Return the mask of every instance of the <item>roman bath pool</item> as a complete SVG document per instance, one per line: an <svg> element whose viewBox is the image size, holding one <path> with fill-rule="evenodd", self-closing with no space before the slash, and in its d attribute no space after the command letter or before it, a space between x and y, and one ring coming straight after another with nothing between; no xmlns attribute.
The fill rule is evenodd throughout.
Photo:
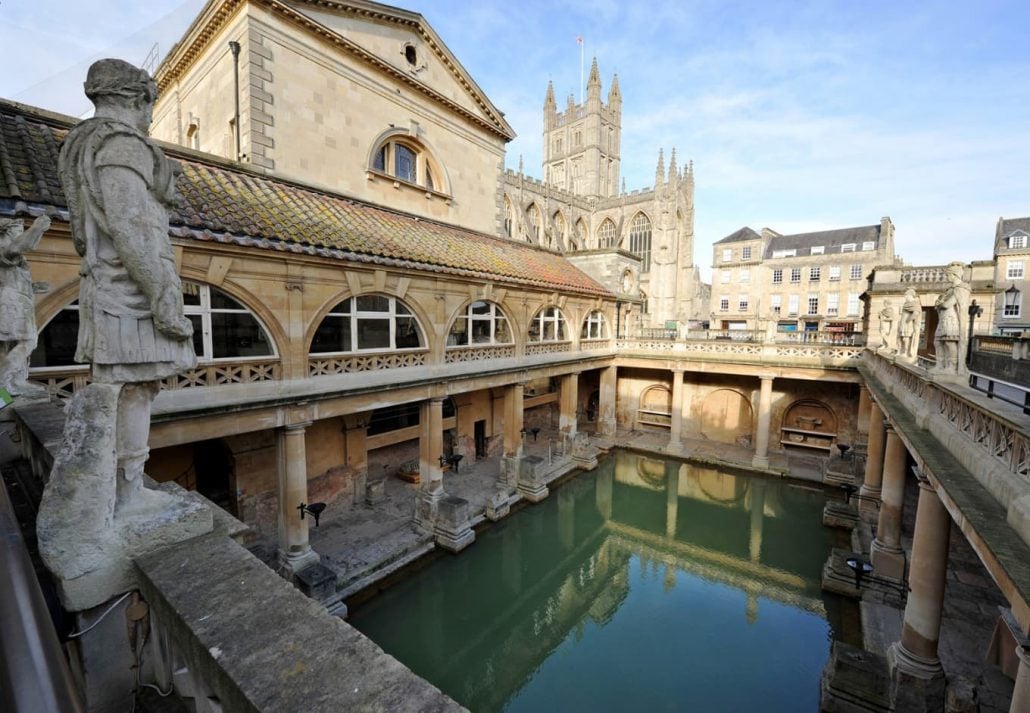
<svg viewBox="0 0 1030 713"><path fill-rule="evenodd" d="M818 578L830 549L832 533L820 524L826 494L779 481L729 474L706 468L616 451L595 470L563 483L545 500L479 533L476 545L456 556L445 556L356 608L349 621L390 653L473 712L508 711L818 711L820 672L828 656L832 632Z"/></svg>

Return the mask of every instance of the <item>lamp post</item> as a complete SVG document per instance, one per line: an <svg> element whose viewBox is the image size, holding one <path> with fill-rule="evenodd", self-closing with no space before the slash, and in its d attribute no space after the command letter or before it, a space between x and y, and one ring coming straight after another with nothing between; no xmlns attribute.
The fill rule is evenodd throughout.
<svg viewBox="0 0 1030 713"><path fill-rule="evenodd" d="M1010 317L1019 315L1018 304L1019 306L1021 291L1013 284L1004 291L1004 316Z"/></svg>
<svg viewBox="0 0 1030 713"><path fill-rule="evenodd" d="M971 357L973 349L973 339L974 327L976 318L980 317L983 312L982 307L977 304L976 300L972 300L968 308L969 324L969 331L967 352L966 359L967 368L971 362Z"/></svg>

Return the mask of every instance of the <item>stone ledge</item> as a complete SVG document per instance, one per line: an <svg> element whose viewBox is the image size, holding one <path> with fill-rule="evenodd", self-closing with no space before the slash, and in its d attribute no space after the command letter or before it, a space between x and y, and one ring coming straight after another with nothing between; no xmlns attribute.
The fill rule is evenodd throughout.
<svg viewBox="0 0 1030 713"><path fill-rule="evenodd" d="M463 708L387 654L351 626L333 616L276 575L242 547L222 535L208 535L175 545L136 560L143 595L194 673L217 695L225 710L317 713L334 711L459 711Z"/></svg>

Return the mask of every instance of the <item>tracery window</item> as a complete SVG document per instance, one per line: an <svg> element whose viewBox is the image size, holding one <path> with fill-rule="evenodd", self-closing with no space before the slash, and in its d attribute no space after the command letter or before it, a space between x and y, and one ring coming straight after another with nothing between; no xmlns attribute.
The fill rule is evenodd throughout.
<svg viewBox="0 0 1030 713"><path fill-rule="evenodd" d="M528 337L531 342L567 341L566 322L561 310L554 306L549 306L540 310L530 323Z"/></svg>
<svg viewBox="0 0 1030 713"><path fill-rule="evenodd" d="M556 212L553 217L553 221L558 241L558 247L563 248L567 247L568 243L567 224L564 217L560 212ZM552 244L547 247L554 247Z"/></svg>
<svg viewBox="0 0 1030 713"><path fill-rule="evenodd" d="M578 240L578 244L574 247L577 249L585 248L587 239L587 230L585 222L580 218L576 223L576 232Z"/></svg>
<svg viewBox="0 0 1030 713"><path fill-rule="evenodd" d="M631 222L630 231L630 251L637 255L641 258L641 272L646 273L650 271L651 259L651 244L652 232L651 221L642 213L638 213Z"/></svg>
<svg viewBox="0 0 1030 713"><path fill-rule="evenodd" d="M509 237L513 237L514 217L514 211L511 202L506 196L504 199L504 228L505 234Z"/></svg>
<svg viewBox="0 0 1030 713"><path fill-rule="evenodd" d="M408 349L416 349L426 345L420 327L411 310L395 297L382 295L362 295L348 298L335 306L323 319L316 332L311 345L310 353L342 353L360 351L378 351Z"/></svg>
<svg viewBox="0 0 1030 713"><path fill-rule="evenodd" d="M604 339L608 338L605 318L601 311L592 311L587 315L582 327L580 338L585 340L598 339Z"/></svg>
<svg viewBox="0 0 1030 713"><path fill-rule="evenodd" d="M532 242L541 243L542 223L542 219L540 209L536 204L532 204L527 211L527 220L529 228L529 240Z"/></svg>
<svg viewBox="0 0 1030 713"><path fill-rule="evenodd" d="M508 320L498 305L490 302L479 300L469 304L465 310L452 324L447 337L447 346L461 346L495 344L509 344L513 342Z"/></svg>
<svg viewBox="0 0 1030 713"><path fill-rule="evenodd" d="M615 240L616 228L614 222L610 219L605 218L598 230L598 247L603 249L615 247Z"/></svg>

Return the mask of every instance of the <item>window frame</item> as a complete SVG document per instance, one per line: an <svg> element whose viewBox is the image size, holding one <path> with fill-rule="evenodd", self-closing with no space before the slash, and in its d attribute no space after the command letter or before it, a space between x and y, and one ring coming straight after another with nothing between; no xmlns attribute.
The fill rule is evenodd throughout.
<svg viewBox="0 0 1030 713"><path fill-rule="evenodd" d="M527 332L527 341L532 344L547 343L558 343L571 341L568 329L568 323L561 309L555 305L547 305L539 310L530 322ZM547 337L549 327L552 335Z"/></svg>
<svg viewBox="0 0 1030 713"><path fill-rule="evenodd" d="M379 140L371 153L367 171L371 173L399 183L443 196L450 196L442 166L424 144L404 134L391 133ZM413 173L401 175L399 165L401 154L398 147L411 154L414 160Z"/></svg>
<svg viewBox="0 0 1030 713"><path fill-rule="evenodd" d="M394 296L380 293L366 293L358 295L352 295L336 303L322 318L309 346L308 354L313 357L392 352L412 352L425 350L429 347L426 333L414 311L400 299ZM342 350L324 351L314 351L315 343L318 333L329 318L347 318L351 348ZM389 345L364 347L359 345L362 321L384 321L389 320L388 335ZM398 318L412 321L420 344L413 347L397 347ZM378 298L387 300L388 309L383 311L371 309L358 309L359 300L363 298ZM342 309L348 303L352 304L349 312ZM406 311L399 313L398 305Z"/></svg>
<svg viewBox="0 0 1030 713"><path fill-rule="evenodd" d="M1006 280L1022 280L1025 276L1025 263L1023 259L1013 260L1006 260Z"/></svg>
<svg viewBox="0 0 1030 713"><path fill-rule="evenodd" d="M451 349L475 347L504 346L513 345L515 341L510 319L499 305L487 300L473 300L467 304L463 312L455 316L448 328L446 339L446 348ZM452 337L459 333L454 333L454 327L461 319L466 321L465 333L467 338L464 343L458 343L452 342ZM473 327L478 323L489 322L488 341L475 341L476 331ZM498 324L503 324L508 334L508 341L501 341L497 339ZM477 313L473 311L476 305L485 305L490 308L488 313Z"/></svg>
<svg viewBox="0 0 1030 713"><path fill-rule="evenodd" d="M595 341L608 339L607 321L602 311L598 310L593 310L584 319L581 329L580 337L581 341Z"/></svg>

